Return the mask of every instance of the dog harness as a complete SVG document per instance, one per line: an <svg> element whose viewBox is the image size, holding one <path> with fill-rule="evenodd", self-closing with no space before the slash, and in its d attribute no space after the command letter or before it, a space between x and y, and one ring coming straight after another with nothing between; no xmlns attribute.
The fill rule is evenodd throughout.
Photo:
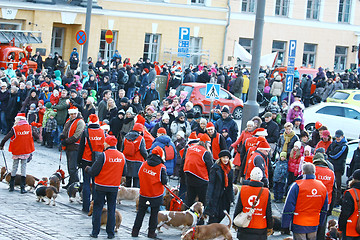
<svg viewBox="0 0 360 240"><path fill-rule="evenodd" d="M194 240L195 238L196 226L192 228L193 231L191 239Z"/></svg>

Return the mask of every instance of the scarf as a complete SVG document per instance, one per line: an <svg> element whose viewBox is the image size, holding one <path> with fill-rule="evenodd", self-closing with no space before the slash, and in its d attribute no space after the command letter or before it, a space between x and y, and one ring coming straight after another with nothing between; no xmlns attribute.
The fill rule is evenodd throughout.
<svg viewBox="0 0 360 240"><path fill-rule="evenodd" d="M231 169L229 162L227 165L225 165L221 162L220 161L220 165L222 169L224 172L224 176L225 188L228 187L228 175Z"/></svg>
<svg viewBox="0 0 360 240"><path fill-rule="evenodd" d="M285 131L284 136L284 140L285 140L282 150L283 152L287 152L288 143L289 143L291 139L295 136L295 132L293 131L291 131L288 135Z"/></svg>

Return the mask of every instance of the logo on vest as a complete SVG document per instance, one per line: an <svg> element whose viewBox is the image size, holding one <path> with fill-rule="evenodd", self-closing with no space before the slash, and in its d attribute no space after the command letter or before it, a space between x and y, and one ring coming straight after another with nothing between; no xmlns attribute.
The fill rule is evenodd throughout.
<svg viewBox="0 0 360 240"><path fill-rule="evenodd" d="M109 158L109 162L122 162L122 159L117 157L118 158Z"/></svg>
<svg viewBox="0 0 360 240"><path fill-rule="evenodd" d="M144 172L152 176L155 176L157 173L149 169L144 168L143 171Z"/></svg>
<svg viewBox="0 0 360 240"><path fill-rule="evenodd" d="M311 190L311 194L313 195L307 195L307 197L320 197L322 196L317 194L317 192L318 194L317 189L316 190L315 188Z"/></svg>
<svg viewBox="0 0 360 240"><path fill-rule="evenodd" d="M331 176L327 176L327 175L324 176L318 175L318 180L330 181L332 178Z"/></svg>
<svg viewBox="0 0 360 240"><path fill-rule="evenodd" d="M93 137L89 137L89 139L94 141L98 141L102 139L102 137L95 136Z"/></svg>
<svg viewBox="0 0 360 240"><path fill-rule="evenodd" d="M30 131L23 131L21 132L17 132L18 135L28 135Z"/></svg>
<svg viewBox="0 0 360 240"><path fill-rule="evenodd" d="M256 195L251 195L253 196L250 196L248 200L248 204L251 206L253 206L254 203L257 197ZM259 199L256 205L255 206L255 207L259 205L260 201L260 199Z"/></svg>
<svg viewBox="0 0 360 240"><path fill-rule="evenodd" d="M197 152L201 152L201 150L197 148L192 148L193 151Z"/></svg>

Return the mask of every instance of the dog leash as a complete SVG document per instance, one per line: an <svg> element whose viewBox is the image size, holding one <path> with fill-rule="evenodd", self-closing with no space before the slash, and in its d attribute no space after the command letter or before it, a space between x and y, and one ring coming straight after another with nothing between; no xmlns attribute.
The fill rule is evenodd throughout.
<svg viewBox="0 0 360 240"><path fill-rule="evenodd" d="M63 151L61 147L60 153L59 166L58 170L59 169L60 171L61 167L61 163L62 155L62 151Z"/></svg>
<svg viewBox="0 0 360 240"><path fill-rule="evenodd" d="M0 151L2 152L2 154L4 161L6 169L7 172L8 170L7 164L4 152L4 150Z"/></svg>
<svg viewBox="0 0 360 240"><path fill-rule="evenodd" d="M166 189L167 190L172 194L170 195L174 195L173 196L176 200L180 202L188 209L190 209L190 207L183 202L176 194L172 192L168 186L164 185L164 186Z"/></svg>

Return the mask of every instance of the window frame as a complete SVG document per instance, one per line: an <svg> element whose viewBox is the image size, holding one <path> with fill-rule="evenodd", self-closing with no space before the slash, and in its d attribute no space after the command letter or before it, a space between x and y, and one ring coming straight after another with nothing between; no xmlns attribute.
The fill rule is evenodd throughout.
<svg viewBox="0 0 360 240"><path fill-rule="evenodd" d="M203 39L202 37L198 37L190 36L189 50L190 54L190 62L195 65L198 65L201 61L201 56ZM198 43L196 47L195 42L199 42Z"/></svg>
<svg viewBox="0 0 360 240"><path fill-rule="evenodd" d="M338 15L338 22L341 23L350 23L351 16L352 0L339 0ZM345 20L345 16L347 16L347 20ZM345 12L345 10L348 10L348 12ZM348 6L348 8L345 7ZM344 3L345 1L345 5Z"/></svg>
<svg viewBox="0 0 360 240"><path fill-rule="evenodd" d="M303 58L302 62L302 66L308 67L310 63L310 58L312 54L313 56L313 64L311 64L311 68L315 68L316 62L317 45L317 44L308 43L304 43ZM305 50L305 45L313 45L314 47L314 51ZM304 57L306 54L306 64L304 64Z"/></svg>
<svg viewBox="0 0 360 240"><path fill-rule="evenodd" d="M345 46L335 46L334 64L334 70L341 71L346 69L347 60L348 50L349 48ZM337 48L343 48L345 49L345 53L346 54L338 53ZM341 67L341 62L342 58L344 60L343 67ZM339 62L338 58L339 59L340 57L340 62Z"/></svg>
<svg viewBox="0 0 360 240"><path fill-rule="evenodd" d="M144 60L148 58L150 58L150 60L151 62L158 61L159 57L160 48L161 38L161 34L159 34L145 33L144 43L143 58ZM148 50L149 51L145 52L145 45L147 44L149 45ZM158 37L157 42L158 43L154 43L154 37L156 36ZM146 36L149 35L149 41L150 42L146 43ZM156 46L155 52L153 51L153 47Z"/></svg>
<svg viewBox="0 0 360 240"><path fill-rule="evenodd" d="M319 20L320 11L321 1L322 0L309 0L307 1L306 10L306 19L311 20ZM309 2L311 2L311 5L309 9L309 6ZM314 15L316 12L316 17L314 17Z"/></svg>
<svg viewBox="0 0 360 240"><path fill-rule="evenodd" d="M242 0L240 6L240 8L241 12L246 13L256 13L256 9L257 5L256 4L256 0ZM244 7L245 5L245 9L244 11Z"/></svg>
<svg viewBox="0 0 360 240"><path fill-rule="evenodd" d="M191 4L194 5L205 5L205 0L191 0Z"/></svg>
<svg viewBox="0 0 360 240"><path fill-rule="evenodd" d="M100 40L99 48L98 57L100 57L104 60L108 61L109 60L108 57L111 59L117 47L118 30L112 30L113 34L113 40L111 44L107 47L106 48L107 44L105 39L105 35L107 30L101 29ZM104 44L104 48L102 48L102 44ZM101 37L104 36L104 38ZM110 52L110 56L109 54Z"/></svg>
<svg viewBox="0 0 360 240"><path fill-rule="evenodd" d="M288 17L289 13L290 4L290 0L276 0L275 3L275 16L284 17ZM284 8L286 8L285 11L285 15L284 12Z"/></svg>
<svg viewBox="0 0 360 240"><path fill-rule="evenodd" d="M287 41L273 40L272 45L272 52L278 52L278 55L275 62L276 65L284 65L285 61L286 52L287 46ZM277 42L284 44L283 49L277 48L274 47L274 43ZM280 55L281 62L279 63L278 64L279 58Z"/></svg>

